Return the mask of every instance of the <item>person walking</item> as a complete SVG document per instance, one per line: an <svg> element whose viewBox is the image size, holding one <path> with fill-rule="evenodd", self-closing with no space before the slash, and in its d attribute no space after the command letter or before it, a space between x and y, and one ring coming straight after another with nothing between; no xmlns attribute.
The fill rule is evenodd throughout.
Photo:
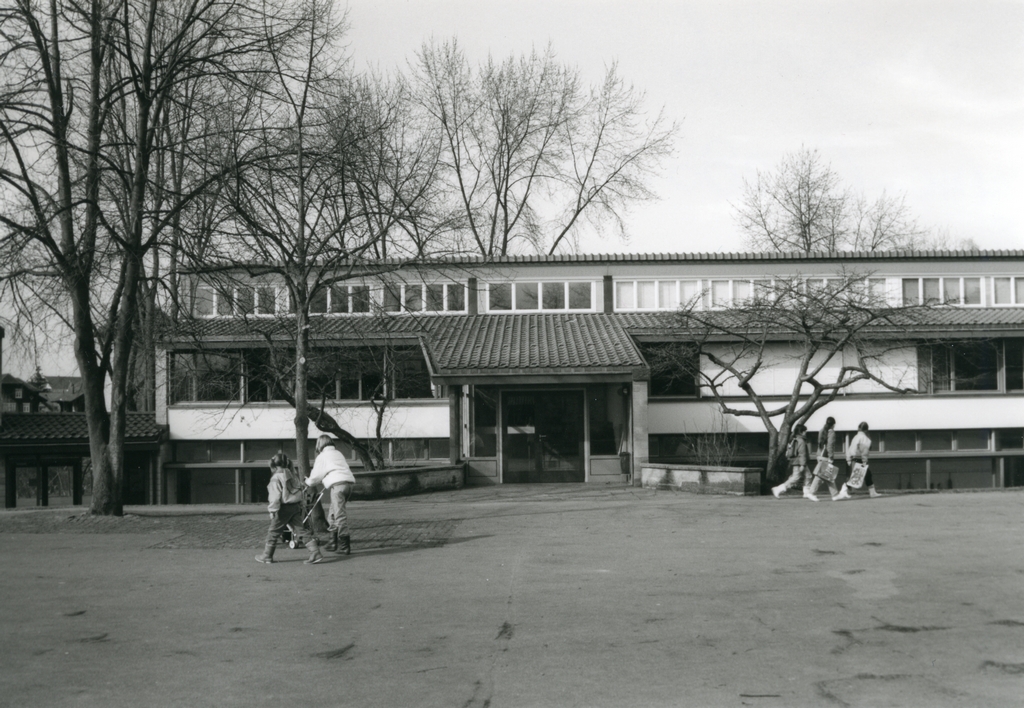
<svg viewBox="0 0 1024 708"><path fill-rule="evenodd" d="M834 417L828 417L818 436L817 464L814 470L810 488L805 496L812 501L818 501L816 494L818 487L824 479L828 485L831 498L839 494L835 481L834 455L835 445L835 421Z"/></svg>
<svg viewBox="0 0 1024 708"><path fill-rule="evenodd" d="M268 486L269 500L268 509L271 519L263 553L254 559L261 563L272 563L276 546L283 536L284 531L290 526L300 542L304 542L311 554L304 564L316 564L323 560L316 537L304 527L301 502L303 495L301 483L293 471L290 459L282 452L278 452L270 461L272 476Z"/></svg>
<svg viewBox="0 0 1024 708"><path fill-rule="evenodd" d="M846 454L846 458L850 471L850 476L837 495L833 496L833 501L837 501L851 498L848 487L860 488L863 483L867 485L870 497L875 498L882 496L875 488L871 471L868 462L871 440L867 434L869 429L868 422L861 422L858 427L858 431L851 442Z"/></svg>
<svg viewBox="0 0 1024 708"><path fill-rule="evenodd" d="M335 446L335 441L331 436L324 434L319 437L316 444L316 459L310 475L304 482L311 487L321 484L330 495L330 509L328 515L328 523L331 539L325 547L328 551L343 553L347 555L351 553L351 538L347 518L346 506L355 484L355 478L344 456Z"/></svg>
<svg viewBox="0 0 1024 708"><path fill-rule="evenodd" d="M804 497L808 498L811 480L808 466L809 458L807 444L805 436L806 426L798 423L793 429L794 436L787 447L787 455L791 469L790 477L782 484L771 489L773 495L777 498L794 486L803 478Z"/></svg>

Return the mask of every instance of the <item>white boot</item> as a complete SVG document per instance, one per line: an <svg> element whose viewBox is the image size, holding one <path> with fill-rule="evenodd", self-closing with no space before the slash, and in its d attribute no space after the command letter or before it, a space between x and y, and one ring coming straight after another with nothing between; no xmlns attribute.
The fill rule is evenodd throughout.
<svg viewBox="0 0 1024 708"><path fill-rule="evenodd" d="M843 485L838 494L832 498L834 501L838 501L851 498L846 484Z"/></svg>
<svg viewBox="0 0 1024 708"><path fill-rule="evenodd" d="M785 493L786 489L784 484L772 488L771 490L775 498L780 498L781 494Z"/></svg>
<svg viewBox="0 0 1024 708"><path fill-rule="evenodd" d="M882 496L876 489L873 485L869 487L869 494L871 498L878 498Z"/></svg>
<svg viewBox="0 0 1024 708"><path fill-rule="evenodd" d="M806 487L803 490L803 497L810 500L815 502L819 501L818 497L811 492L810 488Z"/></svg>

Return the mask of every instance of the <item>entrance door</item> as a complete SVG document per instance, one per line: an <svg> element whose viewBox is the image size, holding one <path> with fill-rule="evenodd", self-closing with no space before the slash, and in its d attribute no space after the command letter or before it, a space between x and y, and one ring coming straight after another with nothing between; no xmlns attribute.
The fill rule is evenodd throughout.
<svg viewBox="0 0 1024 708"><path fill-rule="evenodd" d="M583 453L584 431L584 400L582 391L526 391L522 392L506 392L502 395L503 447L503 483L544 483L585 482Z"/></svg>

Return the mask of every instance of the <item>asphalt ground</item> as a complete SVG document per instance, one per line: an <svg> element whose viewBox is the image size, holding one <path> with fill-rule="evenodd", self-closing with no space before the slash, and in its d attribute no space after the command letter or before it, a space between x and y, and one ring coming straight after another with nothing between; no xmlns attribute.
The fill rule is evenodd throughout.
<svg viewBox="0 0 1024 708"><path fill-rule="evenodd" d="M73 509L0 511L0 706L430 706L468 708L539 706L1023 706L1024 693L1024 492L906 494L839 502L691 495L629 488L540 485L477 489L350 504L354 554L306 567L304 551L279 548L274 565L255 563L269 518L261 507L130 507L123 519L93 518Z"/></svg>

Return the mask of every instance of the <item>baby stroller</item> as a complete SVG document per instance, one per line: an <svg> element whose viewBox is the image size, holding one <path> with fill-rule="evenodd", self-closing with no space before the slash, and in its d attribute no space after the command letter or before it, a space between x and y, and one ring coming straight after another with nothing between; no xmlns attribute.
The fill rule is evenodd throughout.
<svg viewBox="0 0 1024 708"><path fill-rule="evenodd" d="M311 487L306 487L303 492L302 507L303 514L302 527L306 526L314 508L320 501L324 493L323 491L316 495L316 490ZM304 544L299 539L299 529L290 524L287 529L283 534L283 541L292 549L304 548Z"/></svg>

